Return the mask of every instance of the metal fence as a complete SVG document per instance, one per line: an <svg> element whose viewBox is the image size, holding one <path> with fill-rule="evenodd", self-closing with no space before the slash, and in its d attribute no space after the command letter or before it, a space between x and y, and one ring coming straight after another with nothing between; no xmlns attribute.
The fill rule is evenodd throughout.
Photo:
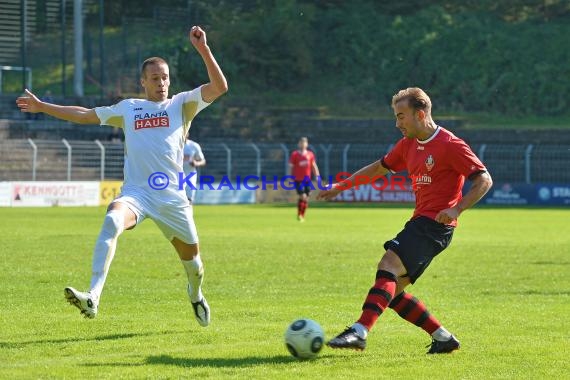
<svg viewBox="0 0 570 380"><path fill-rule="evenodd" d="M104 141L46 140L5 140L0 142L0 181L27 180L90 180L123 179L124 148L122 143ZM525 183L570 183L570 146L562 145L515 145L481 144L472 147L488 168L496 182ZM249 175L272 177L286 175L288 168L288 157L297 146L275 143L232 143L201 143L208 164L201 169L200 174L212 176L219 180L224 174L231 178ZM384 155L393 146L390 144L321 144L309 146L315 153L322 176L333 176L340 172L352 172Z"/></svg>

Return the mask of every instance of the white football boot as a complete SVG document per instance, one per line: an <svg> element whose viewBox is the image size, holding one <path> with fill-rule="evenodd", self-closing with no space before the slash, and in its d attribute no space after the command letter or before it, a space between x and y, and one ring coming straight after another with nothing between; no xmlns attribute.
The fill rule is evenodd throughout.
<svg viewBox="0 0 570 380"><path fill-rule="evenodd" d="M210 308L205 298L203 297L199 302L192 302L191 298L190 301L194 311L195 317L199 324L203 327L207 327L210 323ZM189 284L187 289L189 297L191 292L190 286Z"/></svg>
<svg viewBox="0 0 570 380"><path fill-rule="evenodd" d="M86 292L80 292L75 289L71 287L66 287L64 290L65 297L70 304L75 306L80 310L82 315L86 318L92 319L96 317L98 306L98 302L94 299L90 293Z"/></svg>

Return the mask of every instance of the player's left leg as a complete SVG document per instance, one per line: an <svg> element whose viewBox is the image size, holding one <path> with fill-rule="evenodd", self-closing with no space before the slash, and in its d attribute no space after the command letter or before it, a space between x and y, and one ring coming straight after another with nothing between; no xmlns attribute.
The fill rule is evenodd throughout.
<svg viewBox="0 0 570 380"><path fill-rule="evenodd" d="M197 231L193 218L193 210L189 203L181 201L179 204L171 204L167 207L159 203L153 205L149 214L163 233L165 237L169 240L177 252L187 275L188 281L187 289L189 298L193 308L196 319L201 326L208 326L210 322L210 308L202 292L202 285L204 274L204 267L201 258ZM171 202L176 198L170 198Z"/></svg>
<svg viewBox="0 0 570 380"><path fill-rule="evenodd" d="M428 311L424 303L411 294L404 291L405 287L410 284L410 278L406 276L398 279L396 294L389 306L392 309L403 319L421 328L432 337L431 349L427 352L431 354L438 353L447 353L459 349L460 345L459 341Z"/></svg>
<svg viewBox="0 0 570 380"><path fill-rule="evenodd" d="M210 308L205 298L202 293L202 286L204 274L204 268L201 260L198 243L190 244L186 243L175 237L171 242L178 254L187 274L188 282L188 294L193 307L196 319L201 326L205 327L209 325L210 321Z"/></svg>

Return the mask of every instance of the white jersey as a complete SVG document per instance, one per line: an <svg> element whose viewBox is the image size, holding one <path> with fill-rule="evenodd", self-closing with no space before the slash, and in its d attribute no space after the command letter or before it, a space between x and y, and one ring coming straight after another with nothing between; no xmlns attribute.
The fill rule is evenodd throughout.
<svg viewBox="0 0 570 380"><path fill-rule="evenodd" d="M184 173L188 174L189 173L196 172L197 170L195 166L191 165L189 161L196 160L204 160L205 157L199 144L191 140L187 140L184 146L183 155L189 157L189 159L184 161L183 164Z"/></svg>
<svg viewBox="0 0 570 380"><path fill-rule="evenodd" d="M190 91L177 94L170 99L159 102L155 102L142 99L126 99L112 106L95 108L100 124L122 128L125 136L124 188L135 187L145 190L153 190L149 184L149 177L157 172L165 173L169 180L168 190L178 191L179 175L183 169L183 146L192 121L195 115L210 104L202 100L200 87Z"/></svg>

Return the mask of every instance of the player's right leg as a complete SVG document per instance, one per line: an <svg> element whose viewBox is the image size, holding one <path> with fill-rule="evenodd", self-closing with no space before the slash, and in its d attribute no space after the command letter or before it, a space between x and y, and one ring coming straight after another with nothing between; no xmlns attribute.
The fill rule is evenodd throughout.
<svg viewBox="0 0 570 380"><path fill-rule="evenodd" d="M362 313L358 321L327 343L327 345L333 348L344 348L360 350L365 349L367 335L374 325L379 317L389 305L393 298L396 290L397 278L405 274L406 270L399 257L392 250L387 250L379 263L375 283L369 291L362 308Z"/></svg>
<svg viewBox="0 0 570 380"><path fill-rule="evenodd" d="M301 215L304 220L305 217L306 209L308 208L310 191L311 190L310 186L304 186L303 191L301 206Z"/></svg>
<svg viewBox="0 0 570 380"><path fill-rule="evenodd" d="M298 208L298 219L300 222L304 222L305 218L305 213L308 203L308 193L305 192L304 187L303 189L303 193L299 195Z"/></svg>
<svg viewBox="0 0 570 380"><path fill-rule="evenodd" d="M298 196L297 209L297 220L301 222L305 221L304 220L303 213L304 195L305 197L303 182L301 181L294 181L296 191Z"/></svg>
<svg viewBox="0 0 570 380"><path fill-rule="evenodd" d="M187 187L186 192L186 194L188 199L191 205L192 204L193 204L195 199L196 191L195 189L188 189Z"/></svg>
<svg viewBox="0 0 570 380"><path fill-rule="evenodd" d="M94 249L93 255L91 284L89 292L81 292L71 287L65 288L64 294L69 303L77 307L86 318L95 318L97 313L100 296L116 249L117 240L120 234L126 229L132 228L136 223L136 215L123 202L113 202L109 207Z"/></svg>
<svg viewBox="0 0 570 380"><path fill-rule="evenodd" d="M196 180L196 176L193 176L190 181L192 186L186 186L185 189L186 196L190 203L191 204L194 202L196 194L196 185L197 181Z"/></svg>

